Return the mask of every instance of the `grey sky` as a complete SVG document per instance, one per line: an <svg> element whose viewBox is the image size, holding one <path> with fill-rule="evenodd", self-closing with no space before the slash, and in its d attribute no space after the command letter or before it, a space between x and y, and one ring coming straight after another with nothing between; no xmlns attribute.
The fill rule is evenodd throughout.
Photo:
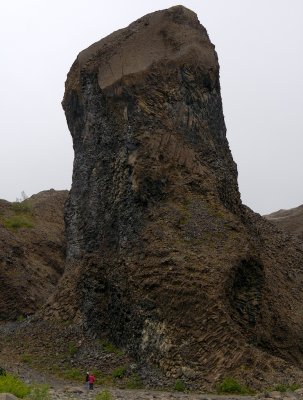
<svg viewBox="0 0 303 400"><path fill-rule="evenodd" d="M221 69L221 84L227 135L233 156L238 166L240 190L243 202L256 211L263 214L283 208L291 208L303 203L303 117L303 0L185 0L181 3L166 0L142 1L111 0L107 2L98 0L0 0L0 45L1 50L0 73L1 94L0 115L1 130L0 159L0 197L13 201L24 191L29 195L48 189L69 189L71 184L73 153L72 144L61 105L67 72L79 52L94 42L149 12L179 4L183 4L197 13L200 21L206 28L218 52Z"/></svg>

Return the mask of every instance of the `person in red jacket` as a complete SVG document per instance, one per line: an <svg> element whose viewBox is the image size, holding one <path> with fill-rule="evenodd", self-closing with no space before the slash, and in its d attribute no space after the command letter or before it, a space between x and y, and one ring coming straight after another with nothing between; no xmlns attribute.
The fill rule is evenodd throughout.
<svg viewBox="0 0 303 400"><path fill-rule="evenodd" d="M96 379L94 375L92 374L89 375L89 381L88 379L89 385L89 389L92 390L93 390L94 383Z"/></svg>

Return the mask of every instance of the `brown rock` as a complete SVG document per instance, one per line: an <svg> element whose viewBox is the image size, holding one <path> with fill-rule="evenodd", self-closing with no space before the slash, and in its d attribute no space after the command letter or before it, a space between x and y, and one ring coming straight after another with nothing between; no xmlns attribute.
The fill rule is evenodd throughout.
<svg viewBox="0 0 303 400"><path fill-rule="evenodd" d="M1 243L0 254L0 320L13 320L19 317L30 315L42 307L48 297L54 290L64 270L65 258L65 245L63 211L65 201L67 197L67 191L60 191L48 190L35 195L21 203L10 203L0 199L0 239Z"/></svg>
<svg viewBox="0 0 303 400"><path fill-rule="evenodd" d="M12 394L10 393L0 393L0 400L18 400L18 398Z"/></svg>

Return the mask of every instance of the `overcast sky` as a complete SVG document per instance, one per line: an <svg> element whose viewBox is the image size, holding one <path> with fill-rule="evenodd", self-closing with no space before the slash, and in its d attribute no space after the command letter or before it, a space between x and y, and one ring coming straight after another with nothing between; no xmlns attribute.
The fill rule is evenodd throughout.
<svg viewBox="0 0 303 400"><path fill-rule="evenodd" d="M42 190L51 189L69 189L71 185L73 154L72 143L61 105L67 72L79 52L91 44L114 31L127 25L144 14L178 4L182 4L196 12L200 21L206 28L219 56L222 95L227 134L233 156L238 166L240 190L243 202L256 211L263 214L278 210L295 207L303 203L303 22L303 0L185 0L181 3L167 0L139 1L111 0L0 0L0 42L1 48L0 75L1 100L0 109L1 136L0 151L0 197L14 202L23 190L29 196Z"/></svg>

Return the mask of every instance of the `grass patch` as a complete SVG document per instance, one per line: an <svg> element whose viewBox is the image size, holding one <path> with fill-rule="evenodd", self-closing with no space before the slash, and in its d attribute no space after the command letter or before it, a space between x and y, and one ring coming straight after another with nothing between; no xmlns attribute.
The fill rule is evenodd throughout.
<svg viewBox="0 0 303 400"><path fill-rule="evenodd" d="M123 351L119 349L114 345L110 342L106 340L101 340L99 341L103 351L108 352L106 353L111 353L115 354L119 356L123 356Z"/></svg>
<svg viewBox="0 0 303 400"><path fill-rule="evenodd" d="M29 200L25 200L21 202L17 201L13 203L12 203L11 207L12 215L8 217L3 219L3 225L8 229L30 228L34 227L33 226L33 218L32 207Z"/></svg>
<svg viewBox="0 0 303 400"><path fill-rule="evenodd" d="M29 395L31 391L31 387L22 382L20 379L12 375L8 374L6 375L1 375L0 378L0 393L10 393L14 395L19 398L23 398Z"/></svg>
<svg viewBox="0 0 303 400"><path fill-rule="evenodd" d="M232 378L225 378L221 383L217 385L217 392L220 394L239 394L246 395L253 394L253 391L247 387L240 384L239 382Z"/></svg>
<svg viewBox="0 0 303 400"><path fill-rule="evenodd" d="M24 201L22 202L13 202L11 207L14 212L19 214L23 213L28 214L32 212L32 208L29 202L30 201Z"/></svg>
<svg viewBox="0 0 303 400"><path fill-rule="evenodd" d="M49 386L47 385L37 385L39 386L34 386L31 390L31 391L28 397L27 398L31 400L48 400L50 399L49 390Z"/></svg>
<svg viewBox="0 0 303 400"><path fill-rule="evenodd" d="M75 344L72 342L70 342L68 346L68 351L70 356L74 356L77 352L77 348Z"/></svg>
<svg viewBox="0 0 303 400"><path fill-rule="evenodd" d="M76 368L71 368L63 371L63 376L64 378L73 380L78 381L83 381L84 379L84 375L82 371Z"/></svg>
<svg viewBox="0 0 303 400"><path fill-rule="evenodd" d="M21 358L21 362L25 363L30 365L32 362L32 358L29 354L25 353L23 354L22 354Z"/></svg>
<svg viewBox="0 0 303 400"><path fill-rule="evenodd" d="M272 390L281 392L283 393L288 392L292 392L300 388L300 385L295 383L291 383L293 384L278 384L273 387Z"/></svg>
<svg viewBox="0 0 303 400"><path fill-rule="evenodd" d="M111 374L106 374L96 369L92 369L92 372L96 378L96 379L101 386L108 387L112 387L114 384L114 380Z"/></svg>
<svg viewBox="0 0 303 400"><path fill-rule="evenodd" d="M29 217L22 215L14 215L9 218L7 218L4 220L4 224L5 228L10 229L18 229L23 227L28 228L32 228L33 226L33 224Z"/></svg>
<svg viewBox="0 0 303 400"><path fill-rule="evenodd" d="M143 387L143 385L142 381L140 377L137 373L133 373L129 378L126 384L126 387L129 389L139 389Z"/></svg>
<svg viewBox="0 0 303 400"><path fill-rule="evenodd" d="M175 391L183 392L187 389L186 388L184 381L180 379L177 379L175 383L174 388Z"/></svg>
<svg viewBox="0 0 303 400"><path fill-rule="evenodd" d="M112 400L112 396L110 392L107 390L103 390L103 391L97 394L96 399L97 400Z"/></svg>
<svg viewBox="0 0 303 400"><path fill-rule="evenodd" d="M120 379L124 377L126 373L126 367L122 366L115 368L112 372L112 377L115 378L116 378Z"/></svg>
<svg viewBox="0 0 303 400"><path fill-rule="evenodd" d="M91 371L96 378L97 379L99 380L106 376L107 375L105 375L99 370L95 368L94 367Z"/></svg>

